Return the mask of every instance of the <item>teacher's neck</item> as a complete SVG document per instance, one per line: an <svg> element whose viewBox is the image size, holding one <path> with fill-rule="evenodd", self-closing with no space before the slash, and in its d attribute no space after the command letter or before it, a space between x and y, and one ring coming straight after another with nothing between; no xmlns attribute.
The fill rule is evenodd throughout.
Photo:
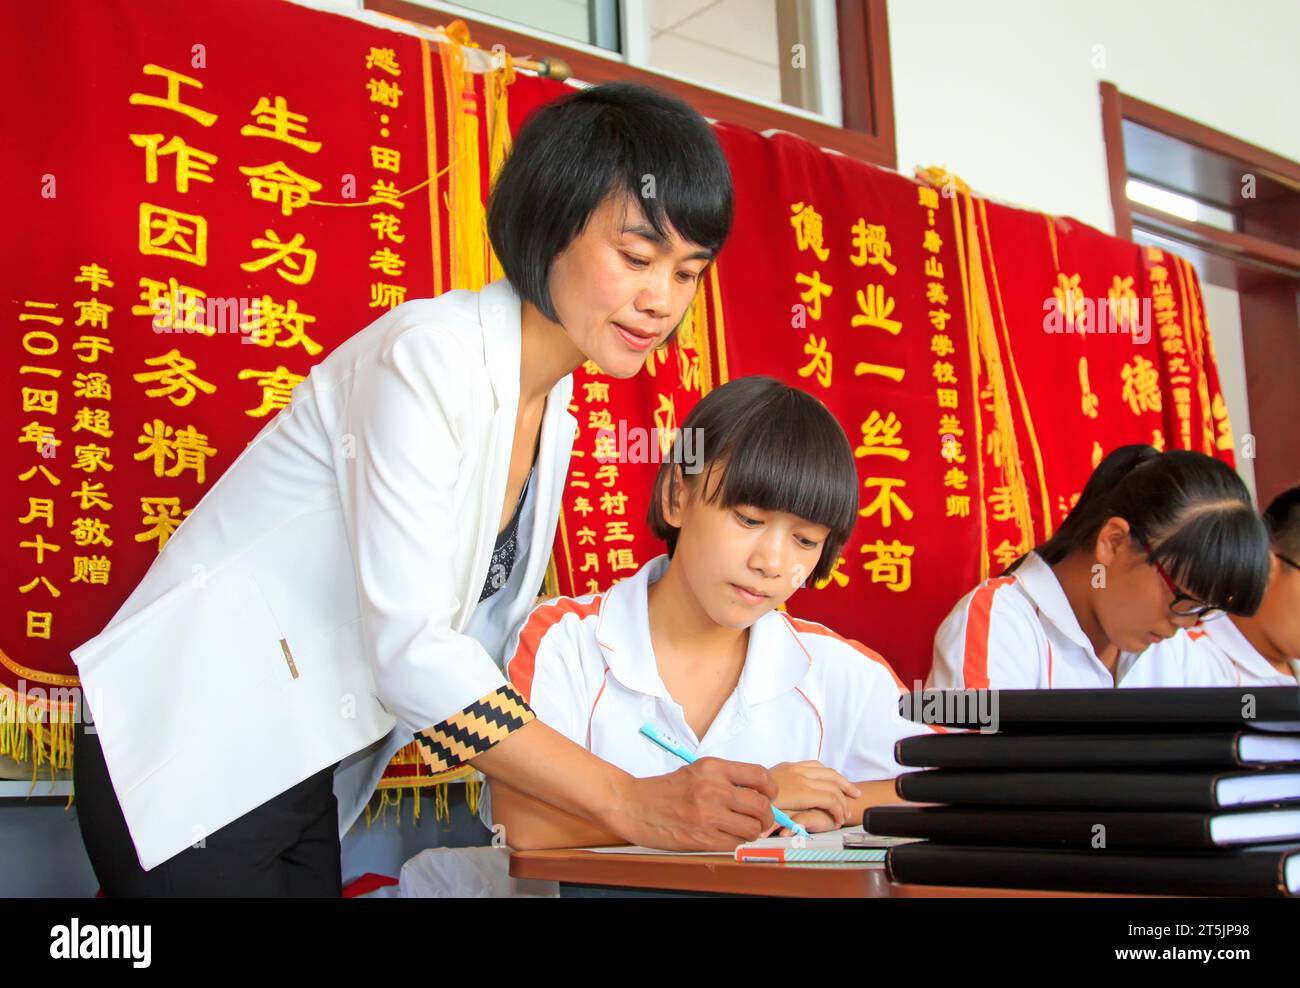
<svg viewBox="0 0 1300 988"><path fill-rule="evenodd" d="M521 316L521 359L519 404L523 406L544 402L548 394L559 380L571 373L584 362L585 356L574 344L560 324L548 318L530 302L523 301Z"/></svg>

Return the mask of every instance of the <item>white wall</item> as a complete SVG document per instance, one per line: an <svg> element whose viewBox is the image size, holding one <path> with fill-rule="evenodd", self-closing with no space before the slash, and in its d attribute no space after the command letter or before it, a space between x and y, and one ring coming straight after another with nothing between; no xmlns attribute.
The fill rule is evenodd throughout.
<svg viewBox="0 0 1300 988"><path fill-rule="evenodd" d="M1108 232L1114 232L1098 88L1100 81L1114 82L1121 91L1295 160L1300 160L1300 117L1294 103L1300 92L1300 4L1294 0L952 0L889 0L888 9L899 170L910 175L916 166L940 165L960 176L980 194L1057 214L1072 216ZM1237 445L1249 428L1239 309L1235 293L1206 284L1202 287ZM1254 465L1239 456L1239 471L1254 493Z"/></svg>
<svg viewBox="0 0 1300 988"><path fill-rule="evenodd" d="M1124 92L1293 159L1300 159L1300 124L1294 101L1300 90L1300 4L1293 0L1085 0L889 0L888 8L899 169L908 175L916 165L944 164L981 193L1079 219L1106 231L1113 231L1098 91L1099 81L1112 81Z"/></svg>

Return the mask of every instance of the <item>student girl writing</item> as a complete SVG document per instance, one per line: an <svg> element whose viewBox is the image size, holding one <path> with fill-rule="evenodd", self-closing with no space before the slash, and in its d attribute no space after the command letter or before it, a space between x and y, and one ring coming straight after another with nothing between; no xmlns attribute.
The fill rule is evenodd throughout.
<svg viewBox="0 0 1300 988"><path fill-rule="evenodd" d="M1245 486L1229 465L1201 453L1133 445L1116 448L1099 463L1063 524L1049 540L1017 561L1003 575L986 581L960 599L935 635L933 665L926 685L931 688L1030 688L1213 685L1218 677L1205 661L1190 653L1184 629L1219 610L1247 616L1258 608L1268 579L1268 539Z"/></svg>
<svg viewBox="0 0 1300 988"><path fill-rule="evenodd" d="M858 479L849 441L832 415L812 396L767 377L738 379L710 393L692 411L682 427L703 451L703 469L692 476L668 457L657 476L648 523L669 550L605 593L547 601L535 608L508 650L507 675L542 721L578 744L639 778L670 771L678 760L637 733L647 721L694 753L767 765L778 788L775 803L812 831L860 822L865 806L896 800L891 779L902 771L892 757L895 741L928 729L902 719L897 704L904 687L882 657L859 643L778 610L800 587L828 575L857 518ZM505 840L513 848L625 843L620 837L494 780L484 817L505 825Z"/></svg>

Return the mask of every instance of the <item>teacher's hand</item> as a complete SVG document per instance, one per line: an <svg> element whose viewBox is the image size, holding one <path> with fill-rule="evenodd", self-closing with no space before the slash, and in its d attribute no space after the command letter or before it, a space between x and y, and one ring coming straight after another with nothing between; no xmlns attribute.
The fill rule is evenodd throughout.
<svg viewBox="0 0 1300 988"><path fill-rule="evenodd" d="M668 775L629 780L626 799L613 816L616 832L632 843L671 850L730 850L741 843L758 839L774 825L771 804L778 790L769 772L763 766L705 757Z"/></svg>
<svg viewBox="0 0 1300 988"><path fill-rule="evenodd" d="M727 850L758 837L774 824L770 804L778 789L768 770L758 765L705 758L670 774L640 779L595 756L539 720L530 721L473 759L472 764L486 775L543 804L541 810L534 804L514 814L508 826L512 848L567 847L628 843L671 850ZM559 817L546 811L544 803L562 812Z"/></svg>

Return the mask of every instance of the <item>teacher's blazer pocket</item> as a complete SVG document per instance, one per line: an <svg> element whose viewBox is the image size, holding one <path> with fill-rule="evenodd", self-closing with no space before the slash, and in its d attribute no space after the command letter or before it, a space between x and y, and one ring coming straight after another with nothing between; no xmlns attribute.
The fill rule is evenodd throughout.
<svg viewBox="0 0 1300 988"><path fill-rule="evenodd" d="M263 705L253 698L291 679L292 643L285 642L276 618L251 574L237 567L230 567L186 581L73 653L116 789L127 791L192 743L222 746L224 738Z"/></svg>

